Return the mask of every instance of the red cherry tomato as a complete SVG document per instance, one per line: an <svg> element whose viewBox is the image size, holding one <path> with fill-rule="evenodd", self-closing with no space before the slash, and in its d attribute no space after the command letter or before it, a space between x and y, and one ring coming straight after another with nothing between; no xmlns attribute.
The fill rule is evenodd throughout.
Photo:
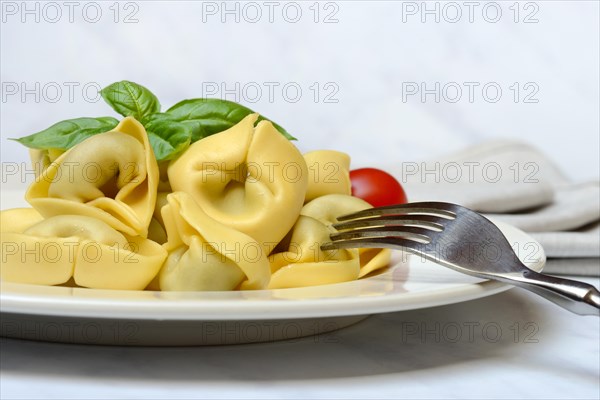
<svg viewBox="0 0 600 400"><path fill-rule="evenodd" d="M351 187L352 195L366 201L375 207L407 203L407 197L404 190L399 182L391 175L384 171L373 168L363 168L350 171Z"/></svg>

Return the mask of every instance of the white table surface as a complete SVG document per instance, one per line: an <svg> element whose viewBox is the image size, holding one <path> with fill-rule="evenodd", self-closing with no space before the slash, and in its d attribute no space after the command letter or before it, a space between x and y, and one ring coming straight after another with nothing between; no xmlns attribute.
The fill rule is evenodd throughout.
<svg viewBox="0 0 600 400"><path fill-rule="evenodd" d="M428 309L376 315L358 324L333 333L283 342L234 346L162 348L108 347L58 344L5 339L1 340L0 376L1 398L78 398L429 398L455 398L598 399L600 395L600 319L573 315L534 295L517 288L503 293L478 300ZM577 278L598 286L598 278ZM485 333L481 328L486 325L492 327ZM450 331L458 324L460 331Z"/></svg>

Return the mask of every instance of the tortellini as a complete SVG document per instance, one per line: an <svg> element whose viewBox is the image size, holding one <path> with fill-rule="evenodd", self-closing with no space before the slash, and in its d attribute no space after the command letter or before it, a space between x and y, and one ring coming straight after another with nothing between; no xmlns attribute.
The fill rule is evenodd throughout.
<svg viewBox="0 0 600 400"><path fill-rule="evenodd" d="M331 194L329 195L322 196L306 204L301 210L300 214L312 217L327 225L332 224L337 222L337 217L366 209L371 208L370 204L363 200L358 198L346 195Z"/></svg>
<svg viewBox="0 0 600 400"><path fill-rule="evenodd" d="M196 142L180 157L171 164L168 169L169 181L174 192L182 191L188 193L208 215L223 224L254 238L266 251L283 238L294 224L303 205L308 182L307 166L303 157L296 147L276 130L272 123L264 120L255 125L259 115L253 114L246 117L232 128Z"/></svg>
<svg viewBox="0 0 600 400"><path fill-rule="evenodd" d="M281 251L273 254L270 258L272 275L269 288L286 288L318 285L355 280L359 277L360 267L357 249L323 251L319 248L321 244L329 241L329 235L335 231L321 222L311 217L301 215L293 228L289 237L280 244Z"/></svg>
<svg viewBox="0 0 600 400"><path fill-rule="evenodd" d="M361 199L352 196L336 195L326 195L312 201L304 206L301 211L301 215L310 216L318 220L327 225L337 222L337 217L343 215L360 211L371 207L371 205ZM359 277L362 277L389 264L391 257L391 250L387 249L372 249L360 248L358 251L361 267Z"/></svg>
<svg viewBox="0 0 600 400"><path fill-rule="evenodd" d="M219 291L288 288L339 283L358 279L389 264L391 252L385 249L346 249L323 251L320 247L335 230L332 226L338 216L368 208L369 204L352 196L349 176L350 158L344 153L327 150L310 152L303 155L268 121L258 121L258 114L251 114L228 130L194 142L178 159L157 163L144 127L132 117L126 118L112 131L92 136L65 152L55 149L31 152L31 160L44 168L26 193L26 199L33 207L0 212L2 256L0 278L10 282L109 289L181 291Z"/></svg>
<svg viewBox="0 0 600 400"><path fill-rule="evenodd" d="M35 174L36 178L40 175L43 170L44 170L61 155L66 151L59 149L47 149L43 150L39 149L30 149L29 152L30 157Z"/></svg>
<svg viewBox="0 0 600 400"><path fill-rule="evenodd" d="M158 180L158 167L144 127L132 117L127 117L112 131L95 135L83 141L60 156L42 172L26 193L26 200L44 217L68 214L87 216L102 220L112 227L129 235L146 237L151 218L155 208Z"/></svg>
<svg viewBox="0 0 600 400"><path fill-rule="evenodd" d="M349 176L350 164L350 157L346 154L341 152L329 150L320 150L303 154L307 164L309 176L305 202L308 202L318 197L331 194L338 194L351 195L351 184Z"/></svg>
<svg viewBox="0 0 600 400"><path fill-rule="evenodd" d="M343 249L322 251L319 245L329 241L329 235L335 231L330 225L335 222L337 216L362 210L372 206L362 200L351 196L334 194L319 197L305 205L297 222L291 232L270 257L272 274L269 288L283 288L318 285L355 280L371 272L389 265L392 252L388 249Z"/></svg>
<svg viewBox="0 0 600 400"><path fill-rule="evenodd" d="M0 232L22 232L29 227L43 220L43 218L34 208L17 208L5 210L0 212Z"/></svg>
<svg viewBox="0 0 600 400"><path fill-rule="evenodd" d="M26 228L13 226L2 232L2 260L0 275L3 280L14 282L48 285L64 284L72 278L77 285L92 288L140 290L145 288L158 272L166 257L167 253L163 247L148 239L128 236L117 231L101 220L82 215L60 215L41 220ZM2 220L20 216L31 217L31 212L22 210L2 211Z"/></svg>
<svg viewBox="0 0 600 400"><path fill-rule="evenodd" d="M343 195L326 195L312 201L304 206L301 211L301 215L311 216L326 225L336 223L339 216L356 212L373 207L365 201L355 197ZM359 248L358 251L361 266L359 274L359 278L388 265L391 258L391 249L381 249Z"/></svg>
<svg viewBox="0 0 600 400"><path fill-rule="evenodd" d="M199 206L189 194L182 192L176 192L168 195L167 199L168 203L162 210L163 219L167 230L168 241L164 246L169 252L169 256L159 275L159 285L161 290L232 290L237 288L244 289L261 289L266 287L270 278L269 264L261 245L251 237L212 218Z"/></svg>

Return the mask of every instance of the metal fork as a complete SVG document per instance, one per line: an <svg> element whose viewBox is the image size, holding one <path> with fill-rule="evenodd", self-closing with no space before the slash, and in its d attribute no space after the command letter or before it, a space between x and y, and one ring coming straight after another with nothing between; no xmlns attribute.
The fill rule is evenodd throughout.
<svg viewBox="0 0 600 400"><path fill-rule="evenodd" d="M340 232L331 235L331 242L321 245L322 250L345 248L395 248L412 252L457 271L480 278L502 281L531 291L576 314L600 316L600 293L594 286L581 282L538 273L528 268L520 261L502 232L490 221L482 215L460 205L441 202L420 202L369 209L339 217L338 222L332 226ZM496 249L492 257L483 251L491 246Z"/></svg>

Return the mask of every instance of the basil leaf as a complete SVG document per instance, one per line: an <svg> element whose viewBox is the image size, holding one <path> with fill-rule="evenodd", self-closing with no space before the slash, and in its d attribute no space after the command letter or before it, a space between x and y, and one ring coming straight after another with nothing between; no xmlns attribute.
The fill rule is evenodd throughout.
<svg viewBox="0 0 600 400"><path fill-rule="evenodd" d="M152 147L157 161L169 160L174 158L187 149L191 142L192 131L189 127L181 123L164 118L161 114L157 114L146 121L145 126L148 136L150 144Z"/></svg>
<svg viewBox="0 0 600 400"><path fill-rule="evenodd" d="M192 142L225 130L240 122L243 118L254 112L248 108L239 104L230 101L218 99L204 99L200 98L181 101L167 110L165 114L169 115L172 119L180 122L190 127L192 131ZM283 128L277 124L273 123L274 127L287 138L291 140L297 140ZM265 120L264 116L260 116L258 121Z"/></svg>
<svg viewBox="0 0 600 400"><path fill-rule="evenodd" d="M90 137L96 134L106 132L115 128L118 124L118 120L112 117L87 118L83 117L59 122L44 130L31 135L16 139L12 139L30 148L41 149L48 149L52 148L65 150L70 148Z"/></svg>
<svg viewBox="0 0 600 400"><path fill-rule="evenodd" d="M131 116L139 120L145 117L160 111L160 104L156 96L145 87L133 82L127 81L120 81L110 85L100 91L102 98L117 112L126 117Z"/></svg>

